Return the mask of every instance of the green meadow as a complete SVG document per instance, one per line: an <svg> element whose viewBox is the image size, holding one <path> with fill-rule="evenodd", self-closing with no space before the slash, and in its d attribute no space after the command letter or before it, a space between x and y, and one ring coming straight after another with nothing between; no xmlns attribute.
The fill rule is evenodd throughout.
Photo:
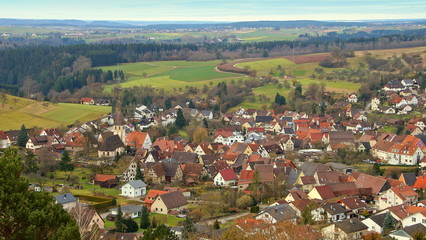
<svg viewBox="0 0 426 240"><path fill-rule="evenodd" d="M216 65L221 61L190 61L161 61L157 62L150 62L128 63L114 66L100 67L103 70L120 70L124 71L127 81L117 84L108 85L104 88L106 92L110 92L112 88L119 85L124 88L130 88L136 86L151 86L157 88L163 88L168 91L174 89L183 88L187 86L200 87L211 84L209 82L216 83L222 81L228 81L234 79L245 78L247 77L238 74L221 72L216 70Z"/></svg>
<svg viewBox="0 0 426 240"><path fill-rule="evenodd" d="M0 126L0 130L8 130L19 129L23 123L28 128L37 126L38 127L47 128L58 127L62 125L68 125L77 122L83 123L87 121L98 119L106 115L111 112L111 107L64 103L53 104L48 102L40 102L33 100L7 95L6 101L0 105L0 120L2 123Z"/></svg>

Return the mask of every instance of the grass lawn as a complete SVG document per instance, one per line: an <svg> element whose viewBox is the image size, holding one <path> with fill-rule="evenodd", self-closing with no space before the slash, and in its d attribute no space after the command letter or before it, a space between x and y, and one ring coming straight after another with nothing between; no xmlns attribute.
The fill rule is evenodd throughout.
<svg viewBox="0 0 426 240"><path fill-rule="evenodd" d="M211 81L214 85L222 81L227 81L240 79L247 77L236 74L219 72L215 70L216 66L220 61L206 61L202 62L198 61L158 61L160 62L136 63L123 64L116 66L101 67L101 69L108 70L118 69L123 70L128 80L125 82L118 84L106 85L104 91L107 92L111 92L112 88L119 85L124 88L130 88L136 86L151 86L157 88L163 88L168 91L170 91L188 86L199 87L208 86ZM148 73L147 77L142 77L143 72Z"/></svg>
<svg viewBox="0 0 426 240"><path fill-rule="evenodd" d="M149 217L152 223L152 220L155 216L158 225L165 224L166 226L173 227L177 226L180 222L184 221L184 218L179 218L174 216L161 214L155 213L150 213L150 217ZM115 222L114 221L110 221L106 219L104 219L105 221L105 228L107 228L115 226ZM136 218L134 218L134 220L139 226L140 222L140 217ZM144 230L139 228L138 232L143 232Z"/></svg>
<svg viewBox="0 0 426 240"><path fill-rule="evenodd" d="M36 126L44 128L48 128L57 127L63 125L71 124L77 121L84 122L96 119L106 115L107 113L111 112L111 107L103 106L61 103L57 104L53 104L49 102L38 102L34 100L7 95L6 101L0 105L0 119L2 123L0 126L0 130L8 130L19 129L23 123L28 128Z"/></svg>
<svg viewBox="0 0 426 240"><path fill-rule="evenodd" d="M111 107L105 106L97 106L78 104L58 103L59 108L53 110L43 114L41 116L48 119L66 124L76 122L74 121L84 122L99 118L111 112Z"/></svg>
<svg viewBox="0 0 426 240"><path fill-rule="evenodd" d="M275 68L279 65L281 65L285 70L286 68L284 67L288 66L295 65L294 63L289 60L282 58L278 58L276 59L272 59L255 61L251 62L250 62L241 63L234 65L241 68L248 67L253 70L256 70L258 73L263 74L268 74L271 69Z"/></svg>

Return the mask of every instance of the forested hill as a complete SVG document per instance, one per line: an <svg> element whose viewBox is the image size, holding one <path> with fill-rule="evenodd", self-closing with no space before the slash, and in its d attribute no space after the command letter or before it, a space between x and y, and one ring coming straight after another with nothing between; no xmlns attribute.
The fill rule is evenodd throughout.
<svg viewBox="0 0 426 240"><path fill-rule="evenodd" d="M327 36L315 37L301 35L295 42L291 41L258 42L248 43L214 43L192 44L158 44L154 43L138 44L112 44L108 45L92 44L84 44L65 46L35 46L0 50L0 88L7 89L11 94L20 95L40 92L45 96L52 90L59 92L66 90L71 92L86 85L98 82L107 83L111 78L111 73L104 73L100 70L90 70L94 67L129 62L166 60L199 60L228 59L292 55L294 51L297 54L305 54L323 52L328 52L335 47L350 50L366 50L422 46L426 46L426 29L418 30L396 31L376 31L371 33L361 32L354 34L339 34L331 33ZM122 73L113 73L117 76Z"/></svg>

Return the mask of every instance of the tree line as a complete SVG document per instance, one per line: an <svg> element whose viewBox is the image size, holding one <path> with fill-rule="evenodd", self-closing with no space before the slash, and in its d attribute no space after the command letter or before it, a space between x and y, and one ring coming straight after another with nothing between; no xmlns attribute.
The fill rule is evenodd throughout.
<svg viewBox="0 0 426 240"><path fill-rule="evenodd" d="M110 79L110 73L101 73L97 70L86 72L93 67L112 65L130 62L168 60L203 60L226 59L278 56L324 52L328 52L337 47L347 50L364 50L390 48L422 46L426 45L426 31L418 30L391 32L392 35L364 33L361 37L354 35L350 39L346 33L327 36L301 36L295 41L278 41L243 43L239 42L235 43L168 44L164 43L118 44L83 44L63 46L28 46L19 48L0 50L0 88L7 89L11 94L23 96L40 92L46 97L50 90L60 91L65 89L71 92L94 82L107 83Z"/></svg>

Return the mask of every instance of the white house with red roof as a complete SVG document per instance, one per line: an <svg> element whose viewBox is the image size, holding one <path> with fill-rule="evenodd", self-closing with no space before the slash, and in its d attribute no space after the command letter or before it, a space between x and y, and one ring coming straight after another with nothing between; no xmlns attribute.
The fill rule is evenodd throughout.
<svg viewBox="0 0 426 240"><path fill-rule="evenodd" d="M80 101L81 104L88 105L94 105L95 103L94 99L92 98L81 98Z"/></svg>
<svg viewBox="0 0 426 240"><path fill-rule="evenodd" d="M229 169L225 169L221 170L215 175L214 180L214 184L218 186L226 186L235 185L236 181L237 183L238 178L236 174L233 170L234 169L227 168Z"/></svg>
<svg viewBox="0 0 426 240"><path fill-rule="evenodd" d="M358 100L358 96L354 93L353 93L349 95L347 100L349 101L347 102L356 103L357 103Z"/></svg>
<svg viewBox="0 0 426 240"><path fill-rule="evenodd" d="M394 187L387 190L382 193L379 197L377 204L380 209L384 209L390 207L398 205L405 203L412 204L416 203L418 200L418 195L411 186L400 186L398 187Z"/></svg>

